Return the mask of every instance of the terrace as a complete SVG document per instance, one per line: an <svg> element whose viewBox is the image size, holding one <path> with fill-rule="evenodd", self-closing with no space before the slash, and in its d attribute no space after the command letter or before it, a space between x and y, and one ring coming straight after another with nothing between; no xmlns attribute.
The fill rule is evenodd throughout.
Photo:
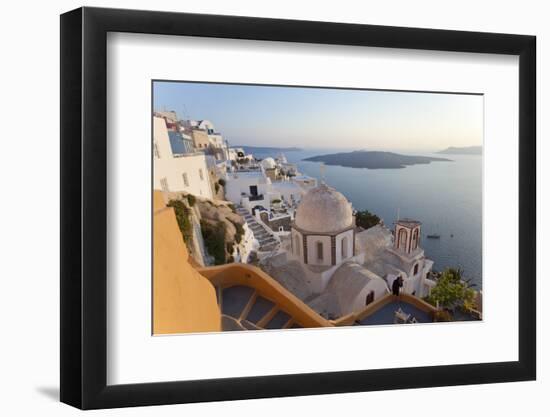
<svg viewBox="0 0 550 417"><path fill-rule="evenodd" d="M334 321L334 324L338 326L361 325L378 325L399 324L430 323L434 321L434 315L437 310L435 307L414 296L406 294L396 295L388 294L368 305L361 311L344 316Z"/></svg>
<svg viewBox="0 0 550 417"><path fill-rule="evenodd" d="M430 313L426 312L411 304L398 301L392 301L370 315L359 321L358 325L372 325L395 324L396 320L403 320L407 323L428 323L433 321ZM400 314L401 311L404 314Z"/></svg>

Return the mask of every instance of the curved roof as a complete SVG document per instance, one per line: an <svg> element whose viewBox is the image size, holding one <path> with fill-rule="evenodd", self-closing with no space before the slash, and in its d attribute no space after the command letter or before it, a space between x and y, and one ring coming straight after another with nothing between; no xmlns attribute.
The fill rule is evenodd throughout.
<svg viewBox="0 0 550 417"><path fill-rule="evenodd" d="M302 199L298 207L295 222L297 227L307 232L314 232L327 233L336 232L349 227L353 225L353 215L351 205L344 195L323 183L307 192Z"/></svg>
<svg viewBox="0 0 550 417"><path fill-rule="evenodd" d="M381 285L385 285L383 279L363 266L355 262L346 262L337 269L331 279L327 287L327 291L336 293L343 301L352 299L366 286L372 281L380 281Z"/></svg>
<svg viewBox="0 0 550 417"><path fill-rule="evenodd" d="M364 288L368 288L383 293L389 291L384 280L376 274L355 262L346 262L339 267L334 273L330 280L326 289L320 296L312 301L310 305L313 309L331 317L339 317L353 312L354 302Z"/></svg>

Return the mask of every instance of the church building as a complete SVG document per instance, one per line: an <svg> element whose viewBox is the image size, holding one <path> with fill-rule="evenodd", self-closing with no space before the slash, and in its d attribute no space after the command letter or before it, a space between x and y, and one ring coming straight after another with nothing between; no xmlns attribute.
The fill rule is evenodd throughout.
<svg viewBox="0 0 550 417"><path fill-rule="evenodd" d="M333 319L358 311L378 299L390 293L395 281L399 281L399 291L420 297L427 295L434 282L426 278L434 262L425 258L423 250L420 246L421 222L405 219L396 221L394 232L381 223L366 230L357 227L352 206L345 196L328 185L322 183L307 192L298 206L286 247L278 257L273 258L270 273L284 285L290 283L296 288L308 288L300 291L310 306L326 318Z"/></svg>

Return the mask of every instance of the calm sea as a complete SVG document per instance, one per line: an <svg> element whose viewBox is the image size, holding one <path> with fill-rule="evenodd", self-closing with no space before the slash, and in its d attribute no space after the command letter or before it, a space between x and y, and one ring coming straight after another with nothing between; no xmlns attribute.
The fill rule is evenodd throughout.
<svg viewBox="0 0 550 417"><path fill-rule="evenodd" d="M422 238L421 242L427 257L435 261L434 270L442 270L447 267L461 267L466 277L471 279L481 289L482 277L482 157L477 155L445 155L425 153L417 153L424 156L445 157L454 162L433 162L429 164L409 166L403 169L379 169L375 170L334 166L325 166L324 181L345 195L357 210L368 210L382 218L387 225L392 225L397 218L398 208L401 218L412 218L422 222ZM307 157L337 152L325 149L290 152L285 153L288 161L296 163L302 173L320 179L320 163L303 161ZM428 234L439 234L441 239L427 239ZM277 156L255 153L255 157ZM402 152L408 156L416 153Z"/></svg>

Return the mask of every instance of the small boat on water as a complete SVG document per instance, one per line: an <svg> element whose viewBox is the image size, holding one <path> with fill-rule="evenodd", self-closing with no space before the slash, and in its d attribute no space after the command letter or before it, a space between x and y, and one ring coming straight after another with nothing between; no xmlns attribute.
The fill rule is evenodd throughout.
<svg viewBox="0 0 550 417"><path fill-rule="evenodd" d="M438 234L431 234L427 235L427 238L432 239L439 239L440 237L440 235Z"/></svg>

